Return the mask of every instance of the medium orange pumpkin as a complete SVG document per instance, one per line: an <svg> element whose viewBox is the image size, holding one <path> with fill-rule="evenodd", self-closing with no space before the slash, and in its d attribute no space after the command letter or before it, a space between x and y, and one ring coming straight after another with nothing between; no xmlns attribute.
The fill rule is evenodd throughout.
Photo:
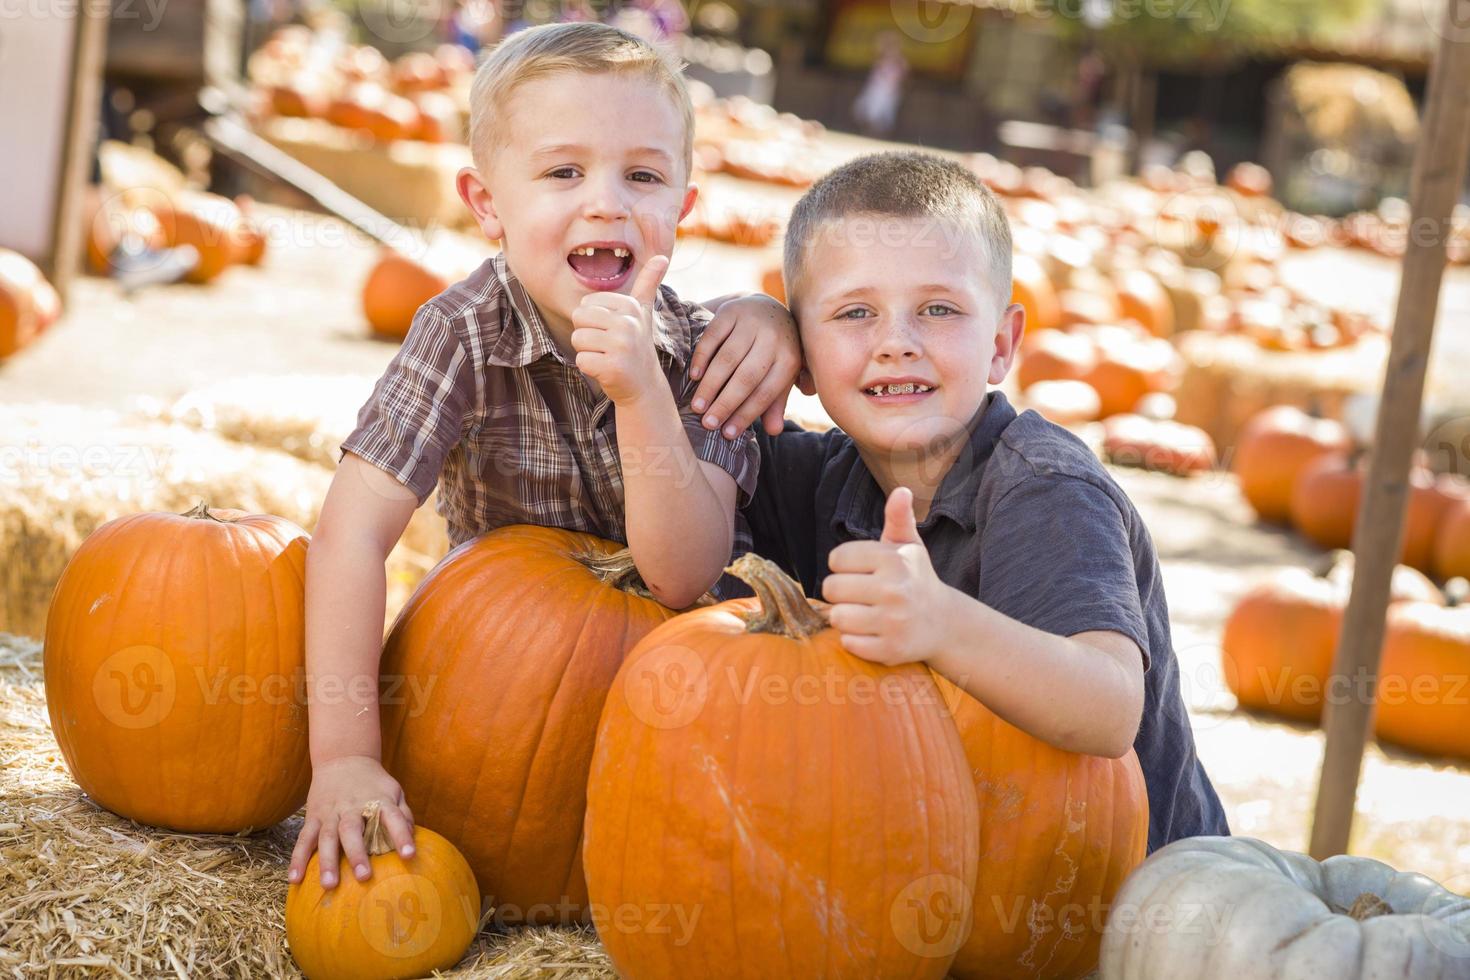
<svg viewBox="0 0 1470 980"><path fill-rule="evenodd" d="M551 528L512 525L493 531L455 549L426 578L400 614L386 641L381 667L383 677L402 679L402 695L382 700L383 765L399 782L416 819L439 829L468 859L484 894L496 904L500 921L588 921L581 848L587 777L600 711L624 655L642 636L675 614L643 592L625 548L592 536Z"/></svg>
<svg viewBox="0 0 1470 980"><path fill-rule="evenodd" d="M386 339L403 340L410 328L417 309L467 273L466 263L445 258L431 251L421 258L413 258L395 249L385 247L363 286L362 301L364 314L373 333Z"/></svg>
<svg viewBox="0 0 1470 980"><path fill-rule="evenodd" d="M1435 573L1442 578L1470 577L1470 502L1461 502L1450 507L1442 519L1436 538L1433 563Z"/></svg>
<svg viewBox="0 0 1470 980"><path fill-rule="evenodd" d="M1365 478L1363 468L1351 454L1331 453L1315 458L1301 470L1292 494L1291 514L1293 525L1308 539L1325 548L1350 547ZM1433 565L1435 535L1445 512L1458 498L1449 483L1437 484L1429 470L1415 466L1409 473L1409 491L1400 561L1422 570L1430 570Z"/></svg>
<svg viewBox="0 0 1470 980"><path fill-rule="evenodd" d="M243 217L237 205L227 198L204 192L182 192L152 209L161 227L166 244L171 247L190 245L198 252L198 263L186 276L187 282L206 283L215 278L229 266L245 257L249 249Z"/></svg>
<svg viewBox="0 0 1470 980"><path fill-rule="evenodd" d="M1470 652L1470 607L1415 602L1392 606L1388 614L1379 682L1376 694L1375 734L1381 739L1427 753L1470 759Z"/></svg>
<svg viewBox="0 0 1470 980"><path fill-rule="evenodd" d="M1061 312L1055 288L1038 260L1028 255L1015 255L1012 264L1012 275L1013 287L1011 303L1021 305L1025 312L1025 326L1028 331L1051 329L1061 326Z"/></svg>
<svg viewBox="0 0 1470 980"><path fill-rule="evenodd" d="M1063 380L1084 380L1095 369L1098 358L1097 345L1091 337L1081 334L1064 332L1059 330L1049 330L1033 334L1028 332L1022 340L1020 362L1017 367L1017 380L1023 391L1039 382Z"/></svg>
<svg viewBox="0 0 1470 980"><path fill-rule="evenodd" d="M1099 357L1097 363L1084 379L1096 389L1099 395L1102 417L1132 411L1143 397L1154 392L1169 391L1176 387L1181 372L1179 355L1172 345L1160 338L1133 339L1113 330L1100 330L1096 335L1099 339Z"/></svg>
<svg viewBox="0 0 1470 980"><path fill-rule="evenodd" d="M414 826L414 855L406 860L395 851L381 819L380 803L373 801L365 808L364 842L371 868L370 878L359 882L343 854L339 856L338 884L330 890L320 886L320 853L313 853L300 883L289 885L285 905L285 931L291 954L308 980L397 980L452 968L463 956L477 933L480 914L480 893L466 859L443 837L422 826Z"/></svg>
<svg viewBox="0 0 1470 980"><path fill-rule="evenodd" d="M304 593L307 533L283 518L207 508L203 503L184 515L145 513L109 521L87 538L68 563L56 587L47 621L45 646L46 694L52 728L74 779L99 805L140 822L183 831L231 833L273 825L295 812L305 800L310 779L304 682Z"/></svg>
<svg viewBox="0 0 1470 980"><path fill-rule="evenodd" d="M0 359L9 356L31 342L50 325L60 313L59 297L36 265L20 253L0 247Z"/></svg>
<svg viewBox="0 0 1470 980"><path fill-rule="evenodd" d="M973 925L949 972L960 980L987 978L1083 977L1096 968L1104 923L1096 909L1107 909L1126 876L1145 858L1150 813L1141 766L1131 749L1121 760L1078 754L1052 747L1007 723L946 680L935 677L946 703L950 706L974 780L980 811L980 863L976 881Z"/></svg>
<svg viewBox="0 0 1470 980"><path fill-rule="evenodd" d="M1137 321L1153 336L1166 338L1172 336L1175 330L1173 302L1158 278L1150 272L1141 268L1130 268L1119 272L1117 279L1118 302L1123 317Z"/></svg>
<svg viewBox="0 0 1470 980"><path fill-rule="evenodd" d="M1262 520L1285 524L1290 519L1292 491L1301 469L1314 458L1330 452L1346 453L1351 447L1351 438L1343 425L1335 420L1315 419L1293 406L1274 406L1253 415L1241 432L1230 467L1239 480L1242 493Z"/></svg>
<svg viewBox="0 0 1470 980"><path fill-rule="evenodd" d="M1299 568L1283 569L1245 594L1225 622L1221 643L1225 682L1243 706L1309 722L1318 722L1351 584L1353 569L1351 553L1336 552L1314 572ZM1407 566L1397 566L1391 580L1391 602L1443 604L1443 597L1427 578Z"/></svg>
<svg viewBox="0 0 1470 980"><path fill-rule="evenodd" d="M604 710L589 780L585 857L591 900L608 914L597 924L604 946L621 975L652 979L694 977L943 977L964 938L981 841L974 787L962 744L930 670L919 664L888 668L848 655L819 610L771 563L747 554L731 566L758 594L682 615L644 637L620 670ZM629 922L629 913L647 916L664 909L659 923ZM681 930L680 921L698 913L697 928Z"/></svg>

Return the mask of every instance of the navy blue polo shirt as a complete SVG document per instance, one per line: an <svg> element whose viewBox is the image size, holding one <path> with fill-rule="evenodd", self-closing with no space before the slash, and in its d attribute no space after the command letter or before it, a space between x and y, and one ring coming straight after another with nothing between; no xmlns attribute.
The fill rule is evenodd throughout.
<svg viewBox="0 0 1470 980"><path fill-rule="evenodd" d="M992 391L972 427L969 442L944 478L919 531L940 580L1019 622L1064 637L1091 630L1110 630L1132 637L1144 655L1145 706L1134 746L1144 774L1150 806L1149 852L1181 837L1229 834L1222 806L1197 757L1170 636L1168 611L1156 551L1140 515L1085 443L1031 410L1018 415L1001 392ZM743 512L757 553L776 562L800 581L807 595L820 597L830 551L843 542L881 537L886 496L843 431L807 432L790 423L776 438L757 431L762 460L755 494Z"/></svg>

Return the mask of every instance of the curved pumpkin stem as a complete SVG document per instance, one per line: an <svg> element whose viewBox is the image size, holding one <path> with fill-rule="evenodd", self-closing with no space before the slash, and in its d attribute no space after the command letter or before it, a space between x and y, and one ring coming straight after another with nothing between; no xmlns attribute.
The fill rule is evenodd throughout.
<svg viewBox="0 0 1470 980"><path fill-rule="evenodd" d="M394 849L386 829L382 822L380 801L373 800L366 804L362 813L365 820L364 839L369 856L374 856L390 852Z"/></svg>
<svg viewBox="0 0 1470 980"><path fill-rule="evenodd" d="M1351 907L1347 910L1347 914L1356 921L1362 921L1369 918L1392 913L1393 909L1383 898L1371 892L1365 892L1358 895Z"/></svg>
<svg viewBox="0 0 1470 980"><path fill-rule="evenodd" d="M180 516L192 519L210 520L220 523L226 523L211 513L205 501L201 499L195 506Z"/></svg>
<svg viewBox="0 0 1470 980"><path fill-rule="evenodd" d="M641 577L629 549L623 548L608 554L589 552L576 556L577 560L604 584L629 594L657 601ZM704 593L690 608L713 604L718 601L709 593Z"/></svg>
<svg viewBox="0 0 1470 980"><path fill-rule="evenodd" d="M746 617L747 633L774 633L802 640L828 627L825 615L811 605L798 584L772 562L752 553L744 554L725 570L743 581L754 590L761 604L761 612Z"/></svg>

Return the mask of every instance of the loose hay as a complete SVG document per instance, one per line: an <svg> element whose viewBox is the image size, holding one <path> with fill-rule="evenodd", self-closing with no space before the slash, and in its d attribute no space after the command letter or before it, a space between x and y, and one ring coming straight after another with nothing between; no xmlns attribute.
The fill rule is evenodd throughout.
<svg viewBox="0 0 1470 980"><path fill-rule="evenodd" d="M71 780L48 725L39 642L0 632L0 898L0 976L232 977L299 976L286 947L284 930L285 872L301 821L299 816L253 836L179 834L140 825L94 806ZM611 977L616 976L592 931L543 928L510 933L484 930L452 976L506 980L562 976Z"/></svg>
<svg viewBox="0 0 1470 980"><path fill-rule="evenodd" d="M41 635L54 586L70 557L90 533L110 519L143 511L185 512L203 499L213 507L274 514L312 530L331 475L324 469L273 449L256 449L180 425L126 419L113 412L39 403L0 407L0 517L0 553L7 557L0 571L0 629L26 635ZM390 621L434 562L401 544L388 559L388 617Z"/></svg>

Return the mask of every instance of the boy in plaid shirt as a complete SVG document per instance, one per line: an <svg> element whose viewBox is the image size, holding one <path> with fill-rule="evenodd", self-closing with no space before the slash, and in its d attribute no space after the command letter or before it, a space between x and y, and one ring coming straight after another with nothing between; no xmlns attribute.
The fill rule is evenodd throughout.
<svg viewBox="0 0 1470 980"><path fill-rule="evenodd" d="M526 29L500 45L478 70L471 96L470 142L476 166L460 172L457 187L487 238L502 241L501 253L421 308L401 349L358 416L316 527L307 570L307 661L311 676L342 681L348 698L312 698L310 720L313 783L288 877L300 881L312 850L320 847L322 885L335 886L339 847L360 879L368 874L360 814L366 802L378 800L391 838L405 856L411 853L412 817L399 785L382 767L376 690L385 594L384 561L413 512L436 486L454 545L507 523L551 525L627 542L645 584L664 604L681 609L713 586L732 553L735 510L753 491L760 457L747 426L758 414L776 432L801 357L794 324L783 306L766 297L717 300L719 320L660 285L679 221L692 207L692 107L675 63L639 38L599 23Z"/></svg>

